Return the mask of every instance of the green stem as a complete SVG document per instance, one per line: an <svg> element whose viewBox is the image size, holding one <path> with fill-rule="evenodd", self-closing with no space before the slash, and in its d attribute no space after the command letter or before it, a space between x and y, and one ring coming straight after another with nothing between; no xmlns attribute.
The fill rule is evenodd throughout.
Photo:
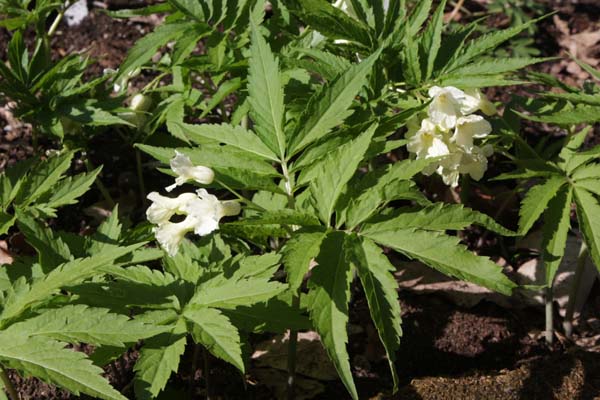
<svg viewBox="0 0 600 400"><path fill-rule="evenodd" d="M48 37L52 37L60 24L61 21L64 16L65 12L71 5L71 0L68 0L63 6L55 18L51 26L48 31L47 36Z"/></svg>
<svg viewBox="0 0 600 400"><path fill-rule="evenodd" d="M289 334L288 353L287 362L288 376L286 385L287 387L287 400L294 400L295 396L296 365L296 359L298 336L298 331L290 329ZM300 292L292 298L292 307L296 309L300 307Z"/></svg>
<svg viewBox="0 0 600 400"><path fill-rule="evenodd" d="M143 205L147 202L146 195L147 195L145 185L143 174L142 166L141 153L138 149L135 150L136 160L136 167L137 171L139 188L142 201Z"/></svg>
<svg viewBox="0 0 600 400"><path fill-rule="evenodd" d="M545 338L548 345L552 345L554 337L553 318L553 294L552 287L546 287L545 290Z"/></svg>
<svg viewBox="0 0 600 400"><path fill-rule="evenodd" d="M190 400L194 398L195 375L197 368L199 354L201 350L201 346L197 344L194 345L192 360L191 371L190 376L188 382L188 395Z"/></svg>
<svg viewBox="0 0 600 400"><path fill-rule="evenodd" d="M242 195L221 181L217 179L214 180L214 181L236 196L239 200L251 208L255 209L258 211L265 211L267 210L263 207L253 202Z"/></svg>
<svg viewBox="0 0 600 400"><path fill-rule="evenodd" d="M210 374L210 355L207 349L205 348L204 347L203 356L204 365L203 369L204 369L203 373L205 380L206 400L211 400L211 395Z"/></svg>
<svg viewBox="0 0 600 400"><path fill-rule="evenodd" d="M108 205L111 209L115 207L115 202L105 185L103 184L99 178L100 177L96 177L95 182L96 185L98 189L101 193L103 197L108 204ZM90 160L86 156L85 160L85 164L88 171L89 172L91 172L94 168Z"/></svg>
<svg viewBox="0 0 600 400"><path fill-rule="evenodd" d="M287 399L291 400L295 399L296 363L298 332L289 328L288 356L287 361L288 376L286 385L287 387ZM288 201L287 208L294 209L295 207L295 199L293 195L294 191L293 182L288 167L287 163L284 158L281 163L283 173L285 181L285 189ZM300 308L300 290L298 294L293 296L292 301L292 307L296 309ZM291 226L293 231L299 228L295 226Z"/></svg>
<svg viewBox="0 0 600 400"><path fill-rule="evenodd" d="M575 307L577 300L577 295L580 287L584 269L589 250L585 241L582 240L582 242L577 260L577 263L572 285L571 286L568 301L565 317L564 325L565 334L567 338L571 338L573 327L573 318Z"/></svg>
<svg viewBox="0 0 600 400"><path fill-rule="evenodd" d="M19 394L18 393L14 387L7 374L5 369L1 366L0 367L0 378L11 400L20 400Z"/></svg>

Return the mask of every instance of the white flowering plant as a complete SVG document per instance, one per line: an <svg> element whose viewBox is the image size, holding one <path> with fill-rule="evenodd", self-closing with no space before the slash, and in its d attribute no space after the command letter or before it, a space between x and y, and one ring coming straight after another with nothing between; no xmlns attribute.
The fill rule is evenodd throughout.
<svg viewBox="0 0 600 400"><path fill-rule="evenodd" d="M416 260L447 275L509 296L516 286L495 262L470 250L456 233L474 224L502 236L524 235L541 215L545 215L544 258L549 288L564 249L571 205L575 203L579 224L593 260L598 263L597 150L578 151L586 131L570 135L556 163L526 143L515 123L520 114L542 122L597 122L598 90L587 85L583 92L540 74L522 74L520 69L550 59L525 57L498 59L488 57L498 46L530 28L536 20L476 37L476 22L456 29L443 20L447 2L420 1L294 0L266 2L259 0L169 0L136 9L106 12L117 19L160 14L156 28L133 45L123 64L93 81L79 85L87 63L73 56L38 70L39 49L30 53L20 33L11 37L8 66L0 62L0 92L13 99L38 130L63 139L68 132L82 135L60 142L65 149L42 163L26 162L0 176L0 234L19 231L35 251L35 256L18 256L12 267L0 269L0 379L14 398L5 368L36 376L74 392L105 399L125 398L100 377L101 368L135 345L137 355L132 393L141 400L170 395L169 380L181 368L186 348L193 349L192 384L198 353L211 354L245 373L248 367L249 334L288 333L288 398L294 396L297 336L300 330L315 330L350 396L359 399L347 346L353 287L361 287L391 371L390 392L399 389L397 353L402 332L395 261ZM64 176L75 161L75 144L86 147L91 126L114 126L128 149L134 142L139 192L137 210L144 221L136 225L136 212L119 215L118 208L88 237L52 229L43 221L57 217L57 208L75 203L95 183L104 194L99 168L71 177ZM460 204L446 204L423 188L422 182L441 181L451 194L469 192L465 180L484 187L494 157L508 157L524 171L501 175L499 179L539 180L525 197L518 233L506 228L487 215ZM504 110L487 99L482 90L491 86L517 85L530 80L565 89L566 93L544 93L540 99L514 99ZM65 344L83 342L95 346L89 358L64 349ZM129 84L146 71L154 75L142 89ZM26 29L28 18L16 20L12 29Z"/></svg>

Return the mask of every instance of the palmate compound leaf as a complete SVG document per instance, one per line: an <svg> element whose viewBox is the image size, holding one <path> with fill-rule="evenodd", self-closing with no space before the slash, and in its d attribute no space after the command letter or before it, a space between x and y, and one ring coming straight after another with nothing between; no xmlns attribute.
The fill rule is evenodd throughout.
<svg viewBox="0 0 600 400"><path fill-rule="evenodd" d="M187 321L191 322L192 326L191 332L195 342L204 346L213 355L233 365L243 373L245 370L242 354L241 343L239 333L237 329L230 321L230 320L217 309L193 305L189 305L184 311L183 315Z"/></svg>
<svg viewBox="0 0 600 400"><path fill-rule="evenodd" d="M551 199L544 216L544 224L542 230L542 237L543 259L546 277L546 286L552 287L555 276L564 255L568 233L570 226L570 215L573 190L571 186L566 185L561 188L554 198Z"/></svg>
<svg viewBox="0 0 600 400"><path fill-rule="evenodd" d="M363 234L367 237L380 244L391 248L413 259L417 259L447 275L463 280L478 284L498 292L509 295L516 285L503 274L501 268L486 257L477 256L460 244L459 238L438 233L419 230L397 228L384 231L380 231Z"/></svg>
<svg viewBox="0 0 600 400"><path fill-rule="evenodd" d="M140 243L124 247L116 247L88 258L78 259L68 262L57 267L42 278L32 282L21 290L13 292L7 296L3 310L0 314L0 326L5 325L7 321L17 316L36 303L45 300L60 288L79 283L99 273L101 268L111 264L120 257L130 253L143 245L145 243Z"/></svg>
<svg viewBox="0 0 600 400"><path fill-rule="evenodd" d="M312 270L312 275L309 281L309 292L307 301L310 317L316 330L321 337L322 342L327 352L343 382L353 399L357 400L358 396L352 376L346 345L348 341L347 329L348 317L348 303L350 299L350 283L352 279L352 270L346 256L347 239L345 233L337 231L329 233L323 241L316 261L318 265Z"/></svg>
<svg viewBox="0 0 600 400"><path fill-rule="evenodd" d="M531 228L536 220L539 218L546 208L549 202L557 193L562 186L567 182L565 176L554 175L544 182L531 188L527 193L523 200L519 213L519 233L524 236Z"/></svg>
<svg viewBox="0 0 600 400"><path fill-rule="evenodd" d="M591 257L599 271L600 269L600 205L597 198L595 197L587 191L579 187L575 187L575 196L577 208L577 213L580 229L589 248Z"/></svg>
<svg viewBox="0 0 600 400"><path fill-rule="evenodd" d="M329 154L322 163L322 173L316 179L312 180L310 186L311 194L315 207L322 222L329 225L331 217L338 199L347 182L352 178L363 158L370 144L375 129L369 129L355 139L348 145L341 147L336 151Z"/></svg>
<svg viewBox="0 0 600 400"><path fill-rule="evenodd" d="M372 241L363 237L352 236L347 239L350 245L348 247L349 259L357 270L369 305L370 314L386 352L394 383L394 390L398 389L398 379L395 366L395 353L400 344L401 328L401 312L397 292L397 283L392 273L396 268L392 265L379 247Z"/></svg>
<svg viewBox="0 0 600 400"><path fill-rule="evenodd" d="M166 385L168 380L172 373L178 370L181 355L184 353L186 343L187 329L185 320L181 318L171 325L169 331L145 341L144 346L141 348L139 357L135 365L134 370L136 374L134 384L134 388L137 400L148 400L156 397L159 393Z"/></svg>
<svg viewBox="0 0 600 400"><path fill-rule="evenodd" d="M85 343L95 345L103 345L123 347L125 343L130 343L153 336L165 331L164 327L158 327L141 323L134 320L130 320L127 316L110 313L108 309L100 308L91 308L84 305L66 305L58 309L45 310L39 315L11 325L5 332L19 335L36 337L43 336L70 343Z"/></svg>
<svg viewBox="0 0 600 400"><path fill-rule="evenodd" d="M269 46L257 27L252 22L251 27L251 41L248 82L248 99L250 106L250 114L255 124L256 133L269 148L283 160L286 152L286 139L284 131L284 119L285 115L283 86L277 58L273 54Z"/></svg>
<svg viewBox="0 0 600 400"><path fill-rule="evenodd" d="M306 110L301 116L295 131L292 136L290 155L295 154L315 141L325 136L335 127L341 124L352 112L350 108L355 98L367 81L367 77L371 70L373 65L381 53L381 48L359 64L354 65L311 99Z"/></svg>
<svg viewBox="0 0 600 400"><path fill-rule="evenodd" d="M9 332L5 331L0 334L0 362L25 374L34 376L44 381L67 389L76 395L83 393L98 398L110 400L125 400L126 398L109 385L107 380L101 376L104 370L92 364L84 353L65 348L65 344L49 338L39 336L29 337L18 332Z"/></svg>
<svg viewBox="0 0 600 400"><path fill-rule="evenodd" d="M375 222L365 225L361 231L364 234L393 230L399 227L403 229L419 229L435 231L456 230L461 230L471 225L479 225L499 234L507 236L514 236L515 232L505 228L496 222L490 217L484 214L466 207L460 204L451 205L449 204L438 203L422 209L401 209L397 211L398 215L380 222Z"/></svg>

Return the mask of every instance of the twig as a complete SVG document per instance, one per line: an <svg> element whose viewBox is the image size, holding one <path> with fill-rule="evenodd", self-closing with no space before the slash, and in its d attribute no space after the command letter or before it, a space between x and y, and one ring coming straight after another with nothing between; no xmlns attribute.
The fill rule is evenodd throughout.
<svg viewBox="0 0 600 400"><path fill-rule="evenodd" d="M447 19L447 22L449 22L453 20L454 18L458 13L462 7L464 3L465 0L459 0L456 4L452 11L449 15Z"/></svg>

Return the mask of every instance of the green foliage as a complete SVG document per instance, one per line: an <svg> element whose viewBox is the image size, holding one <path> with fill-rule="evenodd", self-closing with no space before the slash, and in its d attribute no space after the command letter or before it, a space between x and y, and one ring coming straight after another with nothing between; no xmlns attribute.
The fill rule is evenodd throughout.
<svg viewBox="0 0 600 400"><path fill-rule="evenodd" d="M516 19L510 28L477 36L478 21L457 29L443 22L448 2L419 1L410 9L404 0L348 0L333 4L325 0L275 1L266 19L264 1L171 0L133 10L107 11L115 18L166 14L161 24L134 45L116 73L84 82L89 61L76 55L51 62L46 19L63 5L56 1L0 0L1 25L16 30L8 46L8 63L0 62L0 94L16 102L16 116L32 123L35 135L46 132L62 140L66 148L86 147L88 137L108 125L121 125L124 140L167 166L178 150L196 165L212 168L215 181L204 186L235 196L243 210L239 219L228 214L215 231L194 242L182 238L177 255L167 256L160 249L142 247L151 234L146 223L136 227L118 220L118 209L90 235L85 237L49 229L44 220L57 217L57 208L75 203L91 186L101 170L66 177L75 153L67 148L44 161L26 161L0 174L0 235L17 228L37 253L34 257L16 257L14 264L0 269L0 364L69 389L74 393L109 399L124 398L101 377L101 367L141 340L133 385L137 399L150 399L167 394L168 381L181 367L181 357L189 344L198 345L244 373L247 363L247 334L315 329L351 397L358 399L347 348L353 278L364 290L372 320L388 359L395 390L399 385L395 358L402 332L394 264L386 256L388 250L451 275L508 295L515 286L495 263L470 251L453 233L474 224L504 236L517 235L484 214L460 205L431 202L416 175L429 172L443 157L391 162L382 156L408 143L400 135L406 122L424 113L430 105L424 95L431 86L455 85L465 89L521 83L520 69L550 59L527 56L491 58L501 45L534 27L538 19ZM497 179L536 179L522 203L518 234L526 234L541 216L546 222L543 231L547 284L551 286L571 226L570 209L575 204L579 225L596 265L600 260L598 148L579 152L586 132L571 136L555 161L502 127L488 143L517 138L519 170ZM566 93L545 94L540 101L521 102L540 121L567 124L597 120L598 91L587 86L583 91L563 85ZM138 93L141 104L122 107L129 80L143 69L156 77ZM65 349L67 342L95 345L93 356ZM32 24L37 31L34 51L26 47L22 32ZM491 122L512 129L509 112ZM552 80L538 74L529 78L545 83ZM174 177L180 172L158 168ZM108 82L118 86L111 95Z"/></svg>

